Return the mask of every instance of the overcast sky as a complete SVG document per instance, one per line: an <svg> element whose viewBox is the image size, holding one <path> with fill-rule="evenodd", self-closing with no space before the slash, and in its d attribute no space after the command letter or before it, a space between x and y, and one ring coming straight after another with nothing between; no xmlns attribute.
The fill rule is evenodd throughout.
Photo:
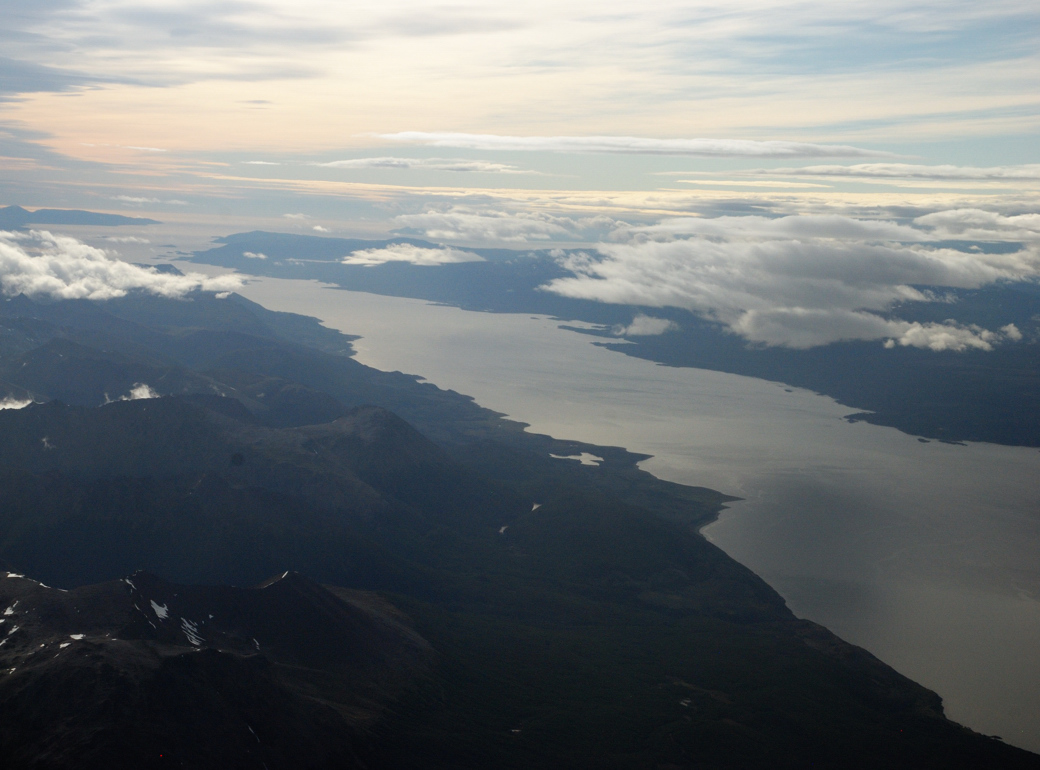
<svg viewBox="0 0 1040 770"><path fill-rule="evenodd" d="M924 0L848 2L537 0L528 3L306 0L188 2L167 0L0 0L0 203L117 211L218 226L220 217L251 218L266 228L338 234L415 233L455 246L532 243L603 246L606 263L576 267L574 280L556 289L611 301L607 285L641 265L684 265L691 256L759 269L765 243L776 253L842 254L858 265L897 249L923 255L940 234L1028 243L1013 276L1033 276L1040 205L1040 7L1029 1ZM747 315L777 310L740 300L739 277L715 298L673 301L725 316L768 343L773 333ZM903 291L895 275L863 306L843 300L840 312L881 311ZM782 299L780 310L832 308L834 296L808 298L797 292ZM841 227L821 220L770 227L762 218L843 216ZM642 285L677 279L667 271L641 274ZM450 250L416 256L437 264L459 258ZM713 228L690 224L691 217L721 218ZM865 319L846 317L850 330Z"/></svg>

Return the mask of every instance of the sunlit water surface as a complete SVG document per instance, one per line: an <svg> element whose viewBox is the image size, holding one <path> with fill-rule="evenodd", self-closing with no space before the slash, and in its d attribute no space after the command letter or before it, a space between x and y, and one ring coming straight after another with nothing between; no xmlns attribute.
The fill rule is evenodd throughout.
<svg viewBox="0 0 1040 770"><path fill-rule="evenodd" d="M742 498L703 533L779 591L796 614L821 623L943 696L949 717L1020 746L1040 752L1040 451L983 444L960 446L920 441L892 429L842 421L852 410L824 397L761 380L702 370L665 367L602 349L591 337L559 328L559 323L545 317L476 313L417 301L330 289L314 282L262 279L249 284L241 293L266 307L320 317L328 326L364 337L355 344L359 361L378 368L420 374L437 385L471 395L480 404L531 424L530 430L654 455L641 466L665 480L710 487Z"/></svg>

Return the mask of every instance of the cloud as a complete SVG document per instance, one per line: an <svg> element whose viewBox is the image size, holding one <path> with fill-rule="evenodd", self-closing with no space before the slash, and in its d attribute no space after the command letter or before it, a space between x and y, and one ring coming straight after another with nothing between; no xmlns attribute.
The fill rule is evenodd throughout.
<svg viewBox="0 0 1040 770"><path fill-rule="evenodd" d="M885 221L855 219L839 215L802 215L776 218L754 216L705 218L701 217L677 217L663 220L656 225L626 228L617 232L616 237L627 235L657 238L684 235L719 238L819 238L873 241L932 241L933 236L914 228Z"/></svg>
<svg viewBox="0 0 1040 770"><path fill-rule="evenodd" d="M751 342L804 349L841 340L890 340L895 344L942 350L988 349L1001 342L1017 339L1016 330L991 331L955 323L918 324L892 317L888 311L902 301L939 301L945 297L921 287L972 289L1001 280L1022 280L1040 276L1040 251L1032 247L1007 254L969 253L917 243L934 237L911 228L893 223L825 216L767 219L760 217L721 217L711 220L669 219L653 227L622 229L630 236L627 242L599 244L597 253L560 254L559 261L573 276L552 281L542 288L569 297L645 307L680 307L720 323Z"/></svg>
<svg viewBox="0 0 1040 770"><path fill-rule="evenodd" d="M342 263L348 265L374 266L390 262L406 262L416 265L430 266L455 263L484 261L482 257L472 252L447 247L439 248L425 248L406 243L390 244L386 248L356 251L342 259Z"/></svg>
<svg viewBox="0 0 1040 770"><path fill-rule="evenodd" d="M54 92L67 91L96 81L81 73L56 68L37 63L0 56L0 101L8 94L39 92Z"/></svg>
<svg viewBox="0 0 1040 770"><path fill-rule="evenodd" d="M241 278L229 275L211 278L200 274L175 275L113 259L105 252L69 237L57 236L45 231L32 231L28 234L0 232L0 288L5 295L12 296L22 293L32 296L46 296L56 299L81 299L102 300L124 296L132 291L141 291L165 297L182 297L195 290L215 291L234 290L241 286Z"/></svg>
<svg viewBox="0 0 1040 770"><path fill-rule="evenodd" d="M266 254L257 252L244 251L243 256L247 258L254 259L266 260L268 258Z"/></svg>
<svg viewBox="0 0 1040 770"><path fill-rule="evenodd" d="M711 186L726 186L772 188L781 188L804 189L812 188L819 189L831 189L831 185L800 182L765 180L745 180L677 179L677 183ZM684 172L655 172L656 175L669 176L692 173L684 170Z"/></svg>
<svg viewBox="0 0 1040 770"><path fill-rule="evenodd" d="M285 218L295 220L306 220L312 218L306 214L298 213L287 213L282 215Z"/></svg>
<svg viewBox="0 0 1040 770"><path fill-rule="evenodd" d="M331 230L320 225L313 225L312 230L319 232L326 233L331 232Z"/></svg>
<svg viewBox="0 0 1040 770"><path fill-rule="evenodd" d="M871 163L845 166L841 165L821 165L792 168L754 169L742 173L787 176L805 176L835 178L946 181L1040 180L1040 164L988 167L980 167L945 165L920 165L897 163Z"/></svg>
<svg viewBox="0 0 1040 770"><path fill-rule="evenodd" d="M991 350L993 345L1008 340L1019 341L1023 336L1013 324L1006 325L998 332L987 330L975 325L961 325L951 322L943 324L925 324L901 322L903 326L902 333L885 342L885 348L893 348L897 345L926 348L936 351L952 350L957 351L972 349ZM899 327L900 323L895 321L893 328Z"/></svg>
<svg viewBox="0 0 1040 770"><path fill-rule="evenodd" d="M432 239L495 242L515 242L587 239L590 235L594 238L602 237L608 232L626 224L605 216L598 216L578 218L561 217L539 212L509 212L461 207L455 207L442 212L430 210L422 214L398 215L395 220L402 230L420 233Z"/></svg>
<svg viewBox="0 0 1040 770"><path fill-rule="evenodd" d="M124 195L113 196L113 200L136 204L148 204L146 203L157 204L162 202L159 198L140 197Z"/></svg>
<svg viewBox="0 0 1040 770"><path fill-rule="evenodd" d="M871 150L845 145L833 145L783 141L759 141L736 139L666 139L618 136L531 136L527 137L460 133L399 132L390 134L377 134L379 138L403 143L442 147L466 148L488 150L623 154L678 155L709 157L747 157L770 158L803 157L893 157L892 153Z"/></svg>
<svg viewBox="0 0 1040 770"><path fill-rule="evenodd" d="M631 324L627 326L616 325L611 331L617 336L654 336L678 330L679 326L671 320L654 317L639 313L635 316Z"/></svg>
<svg viewBox="0 0 1040 770"><path fill-rule="evenodd" d="M33 403L32 399L19 399L12 396L9 396L0 400L0 410L11 409L21 409Z"/></svg>
<svg viewBox="0 0 1040 770"><path fill-rule="evenodd" d="M129 243L146 244L151 243L149 239L132 236L108 236L105 240L116 243Z"/></svg>
<svg viewBox="0 0 1040 770"><path fill-rule="evenodd" d="M988 241L1040 241L1040 214L1026 214L1009 216L974 208L941 211L919 217L914 220L916 225L933 228L936 237Z"/></svg>
<svg viewBox="0 0 1040 770"><path fill-rule="evenodd" d="M282 165L277 162L273 162L258 160L255 161L244 161L243 163L247 165L254 165L275 166Z"/></svg>
<svg viewBox="0 0 1040 770"><path fill-rule="evenodd" d="M342 169L416 169L468 173L486 173L531 174L536 172L524 170L512 165L479 160L428 158L370 157L319 163L314 163L315 166Z"/></svg>
<svg viewBox="0 0 1040 770"><path fill-rule="evenodd" d="M145 383L135 383L128 393L114 400L117 402L139 400L160 398L161 394L154 390ZM112 399L111 399L106 392L104 404L114 403Z"/></svg>
<svg viewBox="0 0 1040 770"><path fill-rule="evenodd" d="M158 198L123 195L112 196L113 200L119 201L136 205L149 204L162 204L184 206L191 205L186 201L175 199L162 200Z"/></svg>
<svg viewBox="0 0 1040 770"><path fill-rule="evenodd" d="M120 397L119 401L127 401L160 398L160 394L152 389L150 386L144 383L135 383L127 395Z"/></svg>

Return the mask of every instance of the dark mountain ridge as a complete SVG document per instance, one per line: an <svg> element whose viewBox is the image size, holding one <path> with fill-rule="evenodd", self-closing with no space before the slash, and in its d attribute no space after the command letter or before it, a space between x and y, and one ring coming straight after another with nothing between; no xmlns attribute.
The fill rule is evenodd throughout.
<svg viewBox="0 0 1040 770"><path fill-rule="evenodd" d="M254 589L176 585L141 571L123 579L63 592L10 573L0 574L0 606L4 607L0 653L0 753L7 767L365 767L359 755L369 750L365 729L408 682L428 669L432 650L394 610L373 596L340 590L335 594L293 572L278 576Z"/></svg>

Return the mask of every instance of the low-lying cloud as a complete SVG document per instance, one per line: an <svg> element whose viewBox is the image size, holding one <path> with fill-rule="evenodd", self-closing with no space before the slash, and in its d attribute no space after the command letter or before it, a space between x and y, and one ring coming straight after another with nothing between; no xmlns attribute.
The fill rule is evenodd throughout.
<svg viewBox="0 0 1040 770"><path fill-rule="evenodd" d="M932 228L936 237L951 239L990 241L1040 241L1040 214L1035 213L1009 216L979 209L954 209L922 216L913 220L916 225Z"/></svg>
<svg viewBox="0 0 1040 770"><path fill-rule="evenodd" d="M615 233L615 237L642 236L656 239L680 236L698 236L708 238L733 238L792 239L799 238L864 240L869 241L901 241L908 242L933 240L933 235L914 228L885 221L861 220L839 215L807 215L773 218L752 215L748 216L724 216L715 218L693 217L677 217L663 220L655 225L626 228Z"/></svg>
<svg viewBox="0 0 1040 770"><path fill-rule="evenodd" d="M377 266L388 262L406 262L414 265L429 266L457 263L485 261L482 257L472 252L448 247L438 248L427 248L405 243L399 243L382 248L357 251L341 259L343 264L348 265Z"/></svg>
<svg viewBox="0 0 1040 770"><path fill-rule="evenodd" d="M513 242L595 240L626 224L602 215L576 218L556 216L541 212L511 212L463 207L454 207L446 211L429 210L425 213L396 216L395 221L401 231L417 233L433 239L478 242Z"/></svg>
<svg viewBox="0 0 1040 770"><path fill-rule="evenodd" d="M148 384L139 382L133 385L127 394L121 396L113 401L106 392L104 404L118 402L140 400L160 398L161 394L150 387Z"/></svg>
<svg viewBox="0 0 1040 770"><path fill-rule="evenodd" d="M678 325L673 321L642 314L637 314L628 326L616 325L611 331L617 336L655 336L680 329Z"/></svg>
<svg viewBox="0 0 1040 770"><path fill-rule="evenodd" d="M140 266L115 259L105 252L70 237L57 236L45 231L33 231L26 233L0 232L0 291L6 295L46 296L56 299L81 299L102 300L121 297L135 290L165 297L182 297L195 290L228 291L238 289L243 282L236 276L209 277L196 273L181 275L159 272L153 268Z"/></svg>
<svg viewBox="0 0 1040 770"><path fill-rule="evenodd" d="M379 138L402 143L431 146L488 150L620 154L666 155L707 157L808 158L869 157L895 157L890 153L851 146L785 141L760 141L736 139L709 139L705 138L669 139L623 136L510 136L485 134L414 132L400 132L388 134L378 134Z"/></svg>
<svg viewBox="0 0 1040 770"><path fill-rule="evenodd" d="M644 307L679 307L718 322L752 342L803 349L841 340L886 340L891 344L943 350L990 349L996 344L1021 337L1015 326L993 331L951 322L922 324L891 317L889 310L902 301L945 301L943 289L973 289L1001 280L1021 280L1040 276L1040 252L1035 247L1004 254L967 252L927 245L937 230L968 222L972 218L962 212L944 212L916 220L929 231L891 222L862 220L836 216L785 217L773 220L760 217L676 218L649 227L621 228L615 236L622 242L599 244L596 253L561 254L560 263L574 275L549 282L544 288L564 296ZM1016 217L986 219L999 225Z"/></svg>

